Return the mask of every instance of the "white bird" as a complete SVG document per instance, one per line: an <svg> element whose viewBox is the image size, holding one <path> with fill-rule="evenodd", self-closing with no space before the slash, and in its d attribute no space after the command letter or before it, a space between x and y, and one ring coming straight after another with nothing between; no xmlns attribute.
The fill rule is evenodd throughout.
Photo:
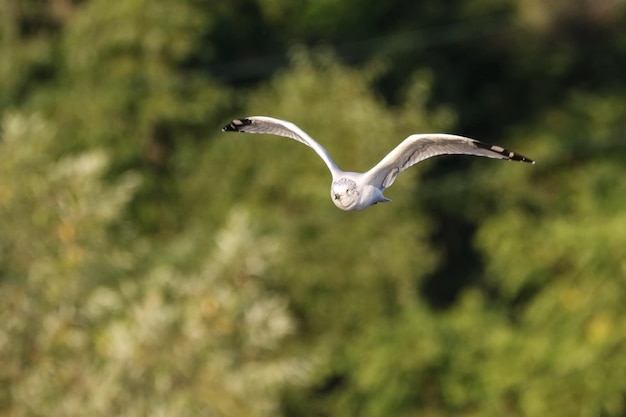
<svg viewBox="0 0 626 417"><path fill-rule="evenodd" d="M377 203L392 201L384 197L383 192L393 184L398 174L421 161L434 156L446 154L463 154L526 162L534 164L535 162L519 154L500 147L457 135L433 133L427 134L415 134L408 137L371 169L365 173L347 172L340 170L324 147L291 122L263 116L253 116L234 120L223 128L222 131L269 134L287 137L298 141L312 148L325 163L332 174L331 199L340 210L361 210Z"/></svg>

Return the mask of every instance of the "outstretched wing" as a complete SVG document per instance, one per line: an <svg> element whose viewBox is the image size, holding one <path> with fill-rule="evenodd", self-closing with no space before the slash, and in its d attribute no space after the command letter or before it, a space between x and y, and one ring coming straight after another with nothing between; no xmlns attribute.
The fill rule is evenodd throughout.
<svg viewBox="0 0 626 417"><path fill-rule="evenodd" d="M398 174L421 161L434 156L448 154L462 154L533 163L535 162L521 155L498 146L488 144L465 137L447 134L418 134L409 136L387 155L375 166L365 174L365 182L384 189L392 185Z"/></svg>
<svg viewBox="0 0 626 417"><path fill-rule="evenodd" d="M293 123L269 117L259 116L255 116L234 120L222 129L222 131L228 131L265 134L271 134L290 138L298 141L313 149L325 163L333 176L340 171L324 147L323 147L302 130Z"/></svg>

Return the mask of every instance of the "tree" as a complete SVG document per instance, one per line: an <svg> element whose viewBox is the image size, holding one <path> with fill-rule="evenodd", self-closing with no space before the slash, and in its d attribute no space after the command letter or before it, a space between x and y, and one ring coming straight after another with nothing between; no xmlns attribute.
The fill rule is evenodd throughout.
<svg viewBox="0 0 626 417"><path fill-rule="evenodd" d="M2 356L0 409L10 415L91 414L342 415L598 415L624 415L623 307L624 177L624 5L619 2L504 2L485 0L359 2L353 0L293 1L264 0L202 1L131 0L114 4L103 0L23 1L1 0L0 111L4 122L0 147L0 250L0 352ZM219 129L233 118L257 114L292 120L321 142L344 169L366 170L410 133L433 131L457 133L509 147L539 161L532 166L476 158L444 157L426 161L402 175L387 193L393 202L356 213L340 213L328 200L329 174L311 150L285 138L222 134Z"/></svg>
<svg viewBox="0 0 626 417"><path fill-rule="evenodd" d="M7 163L0 167L2 231L0 345L4 365L0 373L4 389L0 401L0 408L7 415L144 415L149 414L172 415L191 414L272 416L277 408L277 391L283 383L302 383L308 374L308 362L282 351L281 343L293 333L295 324L282 297L264 289L257 277L263 275L275 256L276 242L254 233L244 211L233 210L216 237L217 245L199 247L204 243L192 230L175 237L165 244L143 239L132 224L118 222L125 217L120 215L142 179L131 171L112 184L101 179L109 164L107 152L96 149L55 160L51 155L58 139L50 124L40 116L15 113L4 116L1 149ZM185 265L189 257L195 259L193 266Z"/></svg>

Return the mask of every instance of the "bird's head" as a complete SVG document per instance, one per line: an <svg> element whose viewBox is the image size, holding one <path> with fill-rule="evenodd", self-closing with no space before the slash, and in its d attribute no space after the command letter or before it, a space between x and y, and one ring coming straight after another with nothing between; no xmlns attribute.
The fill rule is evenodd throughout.
<svg viewBox="0 0 626 417"><path fill-rule="evenodd" d="M331 199L338 208L342 210L353 210L359 201L360 195L356 182L346 178L342 178L333 182L331 188Z"/></svg>

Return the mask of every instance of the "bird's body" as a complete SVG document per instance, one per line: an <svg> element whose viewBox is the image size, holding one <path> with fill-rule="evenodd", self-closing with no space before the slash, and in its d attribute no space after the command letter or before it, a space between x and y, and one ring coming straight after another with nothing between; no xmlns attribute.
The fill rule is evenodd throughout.
<svg viewBox="0 0 626 417"><path fill-rule="evenodd" d="M339 169L326 150L317 142L293 123L269 117L257 116L234 120L221 130L226 131L269 134L287 137L298 141L312 148L326 164L332 176L331 199L340 210L361 210L377 203L391 201L382 195L386 188L392 185L397 175L416 163L434 156L446 154L461 154L534 163L534 161L506 149L461 136L446 134L418 134L409 136L366 173L347 172Z"/></svg>

